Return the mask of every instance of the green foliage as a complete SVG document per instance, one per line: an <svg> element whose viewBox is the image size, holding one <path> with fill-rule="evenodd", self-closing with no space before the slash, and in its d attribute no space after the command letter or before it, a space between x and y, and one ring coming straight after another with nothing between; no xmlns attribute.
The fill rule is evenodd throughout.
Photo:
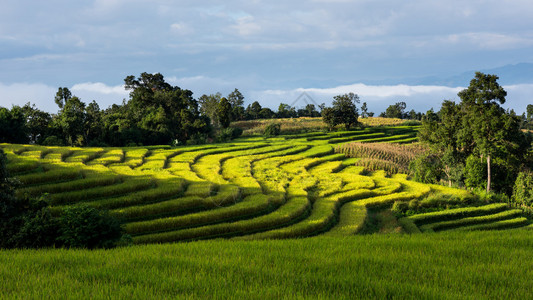
<svg viewBox="0 0 533 300"><path fill-rule="evenodd" d="M228 128L232 119L232 108L230 102L225 98L221 98L220 102L218 103L217 112L218 117L220 124L222 128Z"/></svg>
<svg viewBox="0 0 533 300"><path fill-rule="evenodd" d="M8 142L13 143L25 143L28 141L26 133L27 129L25 125L26 121L25 117L21 108L17 106L13 106L11 110L0 106L0 142L4 143Z"/></svg>
<svg viewBox="0 0 533 300"><path fill-rule="evenodd" d="M420 140L428 145L442 157L442 166L445 179L450 183L461 184L463 173L461 166L465 164L464 177L466 186L480 188L484 182L487 192L494 188L497 192L512 193L511 185L518 172L526 160L524 159L529 145L525 136L520 130L520 119L511 111L505 111L500 105L505 103L506 91L497 83L498 77L477 72L469 87L460 92L461 103L457 104L448 100L444 101L438 115L429 110L423 120L419 135ZM481 175L481 166L471 158L466 159L472 155L482 157L486 166L485 175Z"/></svg>
<svg viewBox="0 0 533 300"><path fill-rule="evenodd" d="M227 142L233 139L235 139L241 136L243 131L241 128L230 127L222 129L218 134L217 139L218 142Z"/></svg>
<svg viewBox="0 0 533 300"><path fill-rule="evenodd" d="M322 118L324 122L328 126L329 130L331 130L338 124L338 120L334 109L329 107L327 107L322 110Z"/></svg>
<svg viewBox="0 0 533 300"><path fill-rule="evenodd" d="M322 109L322 114L323 120L327 125L330 130L339 124L344 124L346 129L349 129L355 126L359 125L358 118L358 112L357 108L355 104L360 102L358 95L351 93L346 94L334 96L334 99L332 103L332 108L326 108Z"/></svg>
<svg viewBox="0 0 533 300"><path fill-rule="evenodd" d="M261 117L260 114L262 107L258 101L254 101L250 106L249 104L245 111L245 119L252 120L258 119Z"/></svg>
<svg viewBox="0 0 533 300"><path fill-rule="evenodd" d="M245 116L244 108L243 103L244 105L244 97L237 88L227 96L227 99L231 106L232 116L232 120L236 121L243 120Z"/></svg>
<svg viewBox="0 0 533 300"><path fill-rule="evenodd" d="M281 132L281 128L280 124L276 123L274 123L269 125L265 128L264 135L268 137L275 136L279 135Z"/></svg>
<svg viewBox="0 0 533 300"><path fill-rule="evenodd" d="M64 246L70 248L86 248L90 249L99 248L110 248L115 247L122 237L122 230L119 223L105 212L86 206L73 206L65 209L59 219L60 229L60 234L57 240Z"/></svg>
<svg viewBox="0 0 533 300"><path fill-rule="evenodd" d="M440 162L440 160L434 155L425 156L427 155L421 155L411 162L409 167L412 178L417 181L425 183L435 183L439 182L442 176Z"/></svg>
<svg viewBox="0 0 533 300"><path fill-rule="evenodd" d="M396 118L403 119L407 116L406 115L404 111L406 108L406 103L404 102L399 102L388 107L387 108L385 112L380 115L381 117L392 118Z"/></svg>
<svg viewBox="0 0 533 300"><path fill-rule="evenodd" d="M280 118L292 118L297 117L297 113L294 107L292 107L289 105L281 102L278 108L277 117Z"/></svg>
<svg viewBox="0 0 533 300"><path fill-rule="evenodd" d="M533 172L529 171L523 171L525 172L520 172L516 180L514 187L512 199L514 202L528 206L533 206Z"/></svg>
<svg viewBox="0 0 533 300"><path fill-rule="evenodd" d="M222 96L219 92L215 94L207 95L202 95L198 100L200 113L208 117L211 121L213 125L215 125L219 123L217 110L218 110L220 100L221 100Z"/></svg>
<svg viewBox="0 0 533 300"><path fill-rule="evenodd" d="M393 204L392 208L391 210L396 214L403 214L409 209L409 205L407 202L401 201L395 201Z"/></svg>
<svg viewBox="0 0 533 300"><path fill-rule="evenodd" d="M16 184L9 177L6 166L7 161L4 153L0 148L0 244L0 248L14 248L18 247L31 248L47 247L52 246L55 241L57 231L57 227L48 210L44 201L32 201L27 198L19 198L15 196L15 190Z"/></svg>
<svg viewBox="0 0 533 300"><path fill-rule="evenodd" d="M465 173L465 186L472 188L482 188L485 186L486 182L487 171L486 167L487 167L486 163L481 159L471 154L466 160Z"/></svg>
<svg viewBox="0 0 533 300"><path fill-rule="evenodd" d="M62 102L60 113L58 115L58 123L61 128L62 129L67 141L71 146L76 144L77 146L81 146L83 144L85 117L85 104L77 97L70 97L66 99L64 103ZM80 143L78 142L83 141Z"/></svg>
<svg viewBox="0 0 533 300"><path fill-rule="evenodd" d="M49 113L42 111L38 109L33 105L28 103L22 107L26 120L26 124L27 132L29 136L29 142L32 143L41 144L44 139L51 134L52 117Z"/></svg>

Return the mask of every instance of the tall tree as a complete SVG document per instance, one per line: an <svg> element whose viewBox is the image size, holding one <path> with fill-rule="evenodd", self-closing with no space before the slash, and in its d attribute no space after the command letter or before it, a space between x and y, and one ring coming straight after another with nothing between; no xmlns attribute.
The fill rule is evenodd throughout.
<svg viewBox="0 0 533 300"><path fill-rule="evenodd" d="M72 94L68 88L64 87L59 87L54 100L60 109L63 109L64 104L72 97Z"/></svg>
<svg viewBox="0 0 533 300"><path fill-rule="evenodd" d="M248 119L256 119L260 118L260 113L262 109L262 107L258 101L254 101L250 106L249 104L245 111L246 117Z"/></svg>
<svg viewBox="0 0 533 300"><path fill-rule="evenodd" d="M200 107L200 113L210 118L212 124L215 125L219 123L217 112L220 100L221 100L222 96L220 93L219 93L208 95L203 94L198 100Z"/></svg>
<svg viewBox="0 0 533 300"><path fill-rule="evenodd" d="M230 103L227 99L223 97L218 104L217 113L220 124L222 128L228 128L231 122L231 118L232 108Z"/></svg>
<svg viewBox="0 0 533 300"><path fill-rule="evenodd" d="M28 131L29 137L29 142L39 144L47 137L52 120L52 116L48 113L40 110L33 105L28 102L22 107L26 120L26 126Z"/></svg>
<svg viewBox="0 0 533 300"><path fill-rule="evenodd" d="M58 115L58 120L61 127L68 143L72 146L76 144L80 146L84 143L83 137L84 137L85 130L84 126L86 117L85 112L85 104L79 98L74 96L70 98L64 103L63 108Z"/></svg>
<svg viewBox="0 0 533 300"><path fill-rule="evenodd" d="M192 135L199 133L204 133L207 129L208 125L200 114L197 101L192 97L192 91L168 84L160 73L152 74L146 73L142 73L140 77L129 76L125 78L125 85L126 89L131 91L126 111L128 118L132 120L131 133L141 133L144 138L144 143L152 144L157 143L163 143L167 144L176 141L184 142L189 139Z"/></svg>
<svg viewBox="0 0 533 300"><path fill-rule="evenodd" d="M290 105L284 103L280 103L279 107L278 108L277 117L280 118L289 118L296 117L296 113L295 108L290 106Z"/></svg>
<svg viewBox="0 0 533 300"><path fill-rule="evenodd" d="M366 101L365 103L364 101L361 107L361 117L364 118L368 117L368 109Z"/></svg>
<svg viewBox="0 0 533 300"><path fill-rule="evenodd" d="M475 78L471 80L469 87L458 93L462 101L462 108L465 114L462 126L472 129L471 130L477 152L482 156L486 158L487 164L487 192L491 191L491 159L498 149L508 142L506 138L506 118L504 109L499 104L504 104L507 93L497 82L499 76L493 75L487 75L480 72L476 72Z"/></svg>
<svg viewBox="0 0 533 300"><path fill-rule="evenodd" d="M383 117L390 118L396 118L403 119L406 115L404 111L406 108L406 103L404 102L398 102L393 105L390 105L382 115Z"/></svg>
<svg viewBox="0 0 533 300"><path fill-rule="evenodd" d="M227 99L231 106L232 114L232 121L244 120L244 97L240 91L236 88L235 89L235 90L228 95Z"/></svg>
<svg viewBox="0 0 533 300"><path fill-rule="evenodd" d="M26 124L26 119L24 114L23 109L18 106L13 106L11 110L0 106L0 142L17 143L27 143L28 141L27 131Z"/></svg>
<svg viewBox="0 0 533 300"><path fill-rule="evenodd" d="M86 112L85 125L85 139L87 142L99 140L102 141L103 129L104 128L102 118L102 112L98 104L94 100L87 105L85 112Z"/></svg>
<svg viewBox="0 0 533 300"><path fill-rule="evenodd" d="M345 127L348 129L358 124L358 112L356 104L360 103L359 95L352 93L347 94L334 96L332 104L337 120L337 124L345 124Z"/></svg>
<svg viewBox="0 0 533 300"><path fill-rule="evenodd" d="M527 115L528 130L529 129L533 129L533 104L528 104L526 109Z"/></svg>

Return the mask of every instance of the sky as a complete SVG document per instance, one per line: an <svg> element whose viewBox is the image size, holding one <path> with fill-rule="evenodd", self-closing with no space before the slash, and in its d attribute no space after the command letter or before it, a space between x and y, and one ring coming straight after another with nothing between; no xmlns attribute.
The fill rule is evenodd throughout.
<svg viewBox="0 0 533 300"><path fill-rule="evenodd" d="M194 97L220 92L225 96L237 87L245 97L245 105L258 100L263 106L277 109L280 102L304 107L305 101L330 104L333 96L349 92L358 94L362 102L367 102L370 111L381 112L391 103L406 101L408 110L426 111L431 108L439 109L443 99L459 100L456 93L467 86L477 70L483 71L533 62L533 3L529 0L445 0L411 0L407 1L387 0L236 1L94 0L71 1L61 0L38 1L18 0L0 0L0 106L23 105L28 101L49 112L57 112L53 99L58 87L67 87L85 102L96 100L102 109L129 98L123 87L124 78L129 75L139 76L142 72L161 73L170 84L194 91ZM527 104L533 103L533 73L518 81L510 74L500 79L508 93L506 107L523 113ZM467 74L461 82L445 80L462 74Z"/></svg>

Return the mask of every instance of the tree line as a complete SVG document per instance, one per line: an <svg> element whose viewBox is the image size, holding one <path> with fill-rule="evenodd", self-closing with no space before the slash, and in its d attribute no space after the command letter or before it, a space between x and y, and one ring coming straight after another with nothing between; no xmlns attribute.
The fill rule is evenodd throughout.
<svg viewBox="0 0 533 300"><path fill-rule="evenodd" d="M223 141L240 136L239 129L229 127L231 122L245 120L308 117L323 117L330 130L342 123L348 128L357 126L357 118L373 117L374 113L369 111L367 103L363 102L359 110L356 105L360 103L359 95L352 93L334 96L332 107L326 107L324 103L319 105L309 104L299 109L284 103L280 104L276 112L255 101L245 107L243 94L237 88L225 97L219 93L201 96L195 100L192 91L168 84L160 73L153 74L143 73L138 77L128 75L124 81L126 90L130 91L129 98L120 104L114 104L106 109L101 109L95 100L87 104L64 87L59 88L54 99L58 109L58 113L52 114L40 110L30 103L23 106L14 106L10 109L0 107L0 142L40 144L54 146L68 145L75 146L124 146L166 144L176 145L205 143L211 141ZM402 101L390 105L379 117L420 120L428 115L413 110L407 111L407 104ZM529 105L526 112L519 117L519 127L533 129L533 105Z"/></svg>
<svg viewBox="0 0 533 300"><path fill-rule="evenodd" d="M516 202L531 198L533 206L533 170L532 134L524 129L533 126L533 105L528 105L526 114L519 116L512 110L506 110L500 105L505 104L507 93L498 83L497 75L490 75L477 72L467 88L458 93L461 102L445 100L437 113L430 109L423 117L419 135L420 141L428 145L432 151L413 162L411 168L416 180L428 183L444 181L449 185L462 186L474 189L484 189L488 193L493 191L511 196L518 190L525 190L526 196L518 198L513 196Z"/></svg>
<svg viewBox="0 0 533 300"><path fill-rule="evenodd" d="M122 146L168 144L198 144L213 140L222 141L241 135L237 128L228 128L233 121L279 118L315 117L324 116L328 125L332 128L341 123L349 127L356 125L359 114L355 105L359 103L359 97L353 93L335 96L332 108L321 105L309 104L299 109L284 103L280 104L276 112L255 101L245 107L243 94L237 88L225 97L219 93L201 96L195 100L192 91L168 84L161 74L142 73L139 77L127 76L124 81L126 90L130 91L129 98L120 104L114 104L106 109L101 109L96 101L85 103L67 88L61 86L53 99L59 110L54 115L44 111L29 103L23 106L14 106L10 109L0 107L0 142L39 144L53 146ZM395 118L420 119L420 113L404 113L405 102L399 102L389 107L381 116ZM361 117L372 117L374 113L368 111L367 103L361 106Z"/></svg>

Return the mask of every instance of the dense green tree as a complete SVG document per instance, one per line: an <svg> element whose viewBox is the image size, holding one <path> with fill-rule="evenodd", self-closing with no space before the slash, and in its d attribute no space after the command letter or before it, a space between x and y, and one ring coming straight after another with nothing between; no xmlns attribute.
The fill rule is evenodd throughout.
<svg viewBox="0 0 533 300"><path fill-rule="evenodd" d="M292 118L297 116L297 114L294 107L292 107L289 105L284 103L280 103L277 114L276 113L277 118Z"/></svg>
<svg viewBox="0 0 533 300"><path fill-rule="evenodd" d="M464 114L462 126L470 129L475 145L475 151L482 157L486 158L487 166L487 182L486 189L488 193L491 189L491 159L500 152L513 152L520 147L516 139L519 135L519 125L518 118L505 113L505 110L499 105L505 103L505 99L507 92L497 83L498 77L495 75L487 75L480 72L476 72L475 78L471 80L469 87L458 93L462 101L462 109Z"/></svg>
<svg viewBox="0 0 533 300"><path fill-rule="evenodd" d="M334 122L331 124L334 126L338 124L344 124L347 130L354 126L358 125L358 111L356 105L360 100L357 94L351 93L346 94L334 96L334 99L332 103L332 107L334 112ZM328 120L330 118L325 118Z"/></svg>
<svg viewBox="0 0 533 300"><path fill-rule="evenodd" d="M122 237L122 230L118 221L110 216L105 212L99 210L88 206L74 206L65 209L59 219L60 229L58 240L64 246L70 248L86 248L90 249L99 248L110 248L115 247Z"/></svg>
<svg viewBox="0 0 533 300"><path fill-rule="evenodd" d="M245 118L249 120L252 120L260 118L260 113L262 109L262 107L258 101L254 101L251 105L248 105L245 111Z"/></svg>
<svg viewBox="0 0 533 300"><path fill-rule="evenodd" d="M85 139L87 143L100 141L101 143L103 140L103 132L104 128L103 119L103 113L100 109L99 105L94 100L86 106L85 113Z"/></svg>
<svg viewBox="0 0 533 300"><path fill-rule="evenodd" d="M363 118L367 118L369 116L368 113L368 109L366 101L365 103L364 101L361 107L361 117Z"/></svg>
<svg viewBox="0 0 533 300"><path fill-rule="evenodd" d="M69 98L62 104L62 108L58 115L58 122L63 131L65 137L67 142L72 146L75 144L79 146L83 145L84 141L83 137L85 133L85 121L86 117L85 112L85 104L79 98L74 96Z"/></svg>
<svg viewBox="0 0 533 300"><path fill-rule="evenodd" d="M532 130L533 128L533 104L528 104L526 110L527 115L526 117L528 125L528 129Z"/></svg>
<svg viewBox="0 0 533 300"><path fill-rule="evenodd" d="M68 88L64 87L59 87L54 99L56 104L57 104L60 109L63 109L63 107L68 100L72 97L72 94Z"/></svg>
<svg viewBox="0 0 533 300"><path fill-rule="evenodd" d="M334 109L330 107L326 107L324 108L323 108L321 113L322 115L323 122L327 125L329 130L332 130L337 124L338 126L338 117L337 119L336 113Z"/></svg>
<svg viewBox="0 0 533 300"><path fill-rule="evenodd" d="M48 113L40 110L29 102L22 107L26 120L26 124L27 132L29 136L29 142L32 143L41 144L44 140L44 139L50 135L50 127L52 123L52 116Z"/></svg>
<svg viewBox="0 0 533 300"><path fill-rule="evenodd" d="M513 196L513 200L517 203L529 206L533 206L533 172L529 171L524 171L519 173L516 180L514 188Z"/></svg>
<svg viewBox="0 0 533 300"><path fill-rule="evenodd" d="M217 113L220 124L222 128L228 128L231 122L232 118L232 108L230 103L227 99L223 97L218 104Z"/></svg>
<svg viewBox="0 0 533 300"><path fill-rule="evenodd" d="M275 117L275 113L269 108L262 108L259 113L259 118L264 119L270 119Z"/></svg>
<svg viewBox="0 0 533 300"><path fill-rule="evenodd" d="M404 111L406 107L406 103L404 102L398 102L393 105L391 105L387 108L385 112L380 115L381 117L392 118L397 118L401 119L405 118L406 115Z"/></svg>
<svg viewBox="0 0 533 300"><path fill-rule="evenodd" d="M304 107L306 108L300 109L298 111L298 117L319 117L320 115L320 114L316 109L315 105L313 104L308 104Z"/></svg>
<svg viewBox="0 0 533 300"><path fill-rule="evenodd" d="M122 126L127 127L123 130L122 140L127 139L126 135L132 133L135 135L141 134L144 138L139 139L145 144L163 143L168 144L174 141L178 141L183 143L196 134L203 134L209 131L209 125L206 118L200 116L200 110L198 106L198 102L192 96L192 91L173 86L165 82L163 75L158 73L154 74L142 73L140 77L128 76L125 80L125 88L130 91L130 98L126 105L125 115L127 116L128 121L122 121ZM216 105L214 111L216 115ZM131 122L130 126L126 123Z"/></svg>
<svg viewBox="0 0 533 300"><path fill-rule="evenodd" d="M27 198L20 198L15 196L16 183L9 175L7 169L7 160L3 150L0 149L0 248L31 248L48 247L53 245L57 236L57 225L43 201L33 201Z"/></svg>
<svg viewBox="0 0 533 300"><path fill-rule="evenodd" d="M227 99L229 102L231 106L232 114L232 121L244 120L244 97L240 91L239 91L236 87L235 90L229 94L228 93Z"/></svg>
<svg viewBox="0 0 533 300"><path fill-rule="evenodd" d="M219 123L217 111L219 106L219 103L222 97L223 96L219 93L215 93L217 94L205 95L205 94L201 96L198 100L200 108L200 113L205 116L209 117L210 120L213 125L217 125Z"/></svg>
<svg viewBox="0 0 533 300"><path fill-rule="evenodd" d="M466 185L470 187L479 187L481 181L485 182L487 192L491 190L493 176L498 179L495 185L496 190L510 194L510 188L524 160L524 156L530 146L528 140L520 130L520 118L512 111L506 111L499 105L505 103L506 92L497 82L498 77L494 75L487 75L478 72L468 88L458 93L462 103L457 104L448 100L444 101L438 115L429 111L423 119L419 135L421 141L429 144L434 151L440 155L445 177L449 183L459 181L464 174ZM484 159L486 163L484 169L478 166L480 159ZM492 160L497 165L496 172L492 171ZM466 164L464 172L460 169ZM480 171L486 172L483 176Z"/></svg>
<svg viewBox="0 0 533 300"><path fill-rule="evenodd" d="M24 112L22 108L18 106L13 106L11 110L0 106L0 142L9 143L28 143L28 137L26 123L26 118Z"/></svg>

